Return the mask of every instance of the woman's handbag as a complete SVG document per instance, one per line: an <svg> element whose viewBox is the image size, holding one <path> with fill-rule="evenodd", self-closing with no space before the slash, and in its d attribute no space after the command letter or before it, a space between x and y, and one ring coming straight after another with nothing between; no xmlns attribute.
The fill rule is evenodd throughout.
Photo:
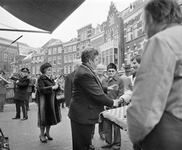
<svg viewBox="0 0 182 150"><path fill-rule="evenodd" d="M1 132L0 141L0 150L10 150L9 145L9 141L8 137L5 137L0 127L0 134Z"/></svg>
<svg viewBox="0 0 182 150"><path fill-rule="evenodd" d="M56 97L57 101L59 104L65 102L65 99L64 94L57 94Z"/></svg>

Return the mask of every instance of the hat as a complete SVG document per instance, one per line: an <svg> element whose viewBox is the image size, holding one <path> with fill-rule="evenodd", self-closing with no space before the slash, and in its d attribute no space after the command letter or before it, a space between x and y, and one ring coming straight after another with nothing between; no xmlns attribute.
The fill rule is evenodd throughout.
<svg viewBox="0 0 182 150"><path fill-rule="evenodd" d="M129 64L130 65L125 65L124 70L125 68L125 72L127 72L131 71L131 65Z"/></svg>
<svg viewBox="0 0 182 150"><path fill-rule="evenodd" d="M23 68L22 67L21 72L29 73L29 69L27 68Z"/></svg>
<svg viewBox="0 0 182 150"><path fill-rule="evenodd" d="M107 66L107 70L112 69L113 69L117 70L117 66L113 63L111 63Z"/></svg>
<svg viewBox="0 0 182 150"><path fill-rule="evenodd" d="M40 68L40 72L44 74L44 70L50 67L52 67L50 63L46 62L48 63L44 63Z"/></svg>

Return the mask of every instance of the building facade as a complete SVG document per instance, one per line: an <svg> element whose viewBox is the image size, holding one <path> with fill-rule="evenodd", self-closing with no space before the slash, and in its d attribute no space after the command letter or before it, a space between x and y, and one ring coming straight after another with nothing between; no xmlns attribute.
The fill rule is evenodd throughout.
<svg viewBox="0 0 182 150"><path fill-rule="evenodd" d="M34 50L35 52L35 48L33 48L24 43L18 42L13 43L13 41L11 40L0 37L0 68L6 72L7 76L10 76L14 74L15 73L19 73L19 71L21 67L22 61L28 54L33 52Z"/></svg>
<svg viewBox="0 0 182 150"><path fill-rule="evenodd" d="M144 46L147 40L146 40L144 31L143 30L143 9L147 1L145 0L137 0L131 4L130 5L128 8L124 10L123 14L124 28L124 34L125 52L125 64L130 64L131 60L131 58L135 55L142 55Z"/></svg>
<svg viewBox="0 0 182 150"><path fill-rule="evenodd" d="M90 46L98 50L100 55L99 59L100 57L100 64L101 62L101 53L100 46L104 44L105 41L104 36L104 31L103 24L101 25L98 24L95 29L94 33L90 38Z"/></svg>
<svg viewBox="0 0 182 150"><path fill-rule="evenodd" d="M116 8L114 4L114 3L111 2L110 8L108 13L107 20L103 23L104 29L104 44L100 46L101 56L101 63L106 66L110 63L113 63L117 65L119 71L121 68L122 64L124 61L124 43L123 32L124 30L123 21L119 11Z"/></svg>
<svg viewBox="0 0 182 150"><path fill-rule="evenodd" d="M45 63L45 62L49 62L52 66L52 76L55 77L60 75L63 74L63 46L61 41L57 39L50 39L44 46L32 55L31 68L31 75L33 78L37 75L35 74L40 74L40 69L41 65Z"/></svg>
<svg viewBox="0 0 182 150"><path fill-rule="evenodd" d="M64 57L63 61L64 65L64 74L68 74L72 72L74 69L74 63L77 58L77 39L75 38L71 39L70 41L63 43L64 54L63 52Z"/></svg>
<svg viewBox="0 0 182 150"><path fill-rule="evenodd" d="M94 33L94 29L92 28L92 24L89 24L77 30L77 59L80 59L81 55L81 53L85 48L90 47L90 38L93 34Z"/></svg>
<svg viewBox="0 0 182 150"><path fill-rule="evenodd" d="M17 43L11 44L13 41L3 38L0 37L0 67L4 72L9 73L11 72L13 68L12 68L11 64L14 60L19 54L19 48Z"/></svg>

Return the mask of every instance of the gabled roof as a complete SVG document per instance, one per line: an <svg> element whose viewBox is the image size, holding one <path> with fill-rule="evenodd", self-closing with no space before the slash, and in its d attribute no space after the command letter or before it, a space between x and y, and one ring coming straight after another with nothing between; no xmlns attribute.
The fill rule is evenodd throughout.
<svg viewBox="0 0 182 150"><path fill-rule="evenodd" d="M52 38L53 39L51 39L40 48L45 48L55 43L59 43L57 42L62 43L62 41L61 40Z"/></svg>

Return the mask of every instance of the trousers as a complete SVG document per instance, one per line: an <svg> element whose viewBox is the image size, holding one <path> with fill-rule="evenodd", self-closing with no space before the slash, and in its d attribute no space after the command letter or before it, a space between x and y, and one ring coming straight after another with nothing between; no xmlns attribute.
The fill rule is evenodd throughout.
<svg viewBox="0 0 182 150"><path fill-rule="evenodd" d="M21 113L21 109L19 108L22 108L23 115L23 119L24 118L28 117L26 105L26 102L21 100L15 100L16 112L16 116L14 117L19 118L21 117L20 111Z"/></svg>

